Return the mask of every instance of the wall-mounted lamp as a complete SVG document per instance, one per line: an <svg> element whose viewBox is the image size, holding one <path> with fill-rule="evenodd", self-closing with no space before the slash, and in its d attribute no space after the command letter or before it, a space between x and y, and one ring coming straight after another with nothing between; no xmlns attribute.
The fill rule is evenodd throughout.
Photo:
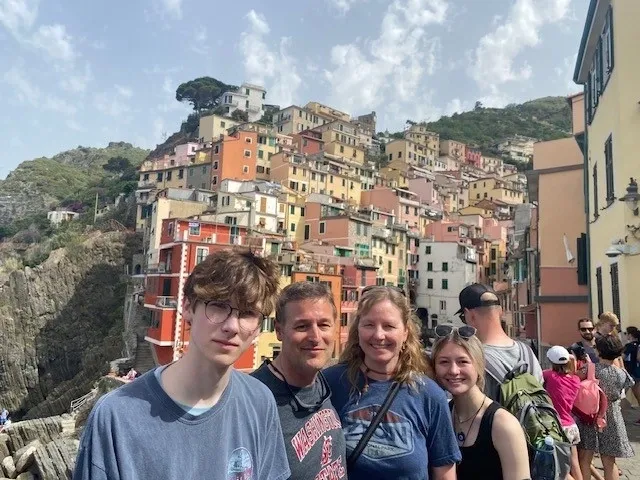
<svg viewBox="0 0 640 480"><path fill-rule="evenodd" d="M636 180L632 177L629 184L626 189L626 194L618 200L624 202L633 213L635 217L640 214L638 205L640 201L640 195L638 192L638 185Z"/></svg>

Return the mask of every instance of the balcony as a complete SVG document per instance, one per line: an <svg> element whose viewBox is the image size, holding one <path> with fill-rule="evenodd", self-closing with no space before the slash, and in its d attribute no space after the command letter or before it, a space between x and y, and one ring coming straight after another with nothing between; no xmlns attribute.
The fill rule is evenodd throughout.
<svg viewBox="0 0 640 480"><path fill-rule="evenodd" d="M177 307L177 300L175 296L158 296L156 300L155 304L157 307L166 308L176 309Z"/></svg>
<svg viewBox="0 0 640 480"><path fill-rule="evenodd" d="M146 269L146 273L149 274L170 273L171 269L170 270L170 266L168 266L164 263L156 263L154 264L149 264Z"/></svg>
<svg viewBox="0 0 640 480"><path fill-rule="evenodd" d="M344 276L343 274L342 280L343 286L355 287L356 285L356 277L354 276Z"/></svg>
<svg viewBox="0 0 640 480"><path fill-rule="evenodd" d="M154 188L156 185L156 181L154 180L148 179L146 180L139 180L138 183L138 188L141 189L147 188L150 189Z"/></svg>

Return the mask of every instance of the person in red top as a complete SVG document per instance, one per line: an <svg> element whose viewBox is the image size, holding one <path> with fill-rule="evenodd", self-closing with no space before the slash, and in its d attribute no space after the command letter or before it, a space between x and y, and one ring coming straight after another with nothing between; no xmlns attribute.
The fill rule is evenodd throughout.
<svg viewBox="0 0 640 480"><path fill-rule="evenodd" d="M575 359L563 346L552 346L547 353L547 357L552 364L552 368L543 371L544 385L557 411L566 435L571 444L571 476L576 480L583 480L578 460L577 446L580 442L580 436L579 431L571 412L580 387L580 380L576 373Z"/></svg>

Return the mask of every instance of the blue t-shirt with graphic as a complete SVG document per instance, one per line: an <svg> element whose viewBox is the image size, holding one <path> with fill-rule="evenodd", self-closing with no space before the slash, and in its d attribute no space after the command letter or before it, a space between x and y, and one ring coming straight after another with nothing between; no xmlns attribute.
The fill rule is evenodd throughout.
<svg viewBox="0 0 640 480"><path fill-rule="evenodd" d="M73 478L75 480L171 480L194 479L221 480L284 480L290 477L290 472L276 405L272 393L258 380L233 370L228 384L216 405L195 416L168 397L153 370L102 397L92 410L83 433Z"/></svg>
<svg viewBox="0 0 640 480"><path fill-rule="evenodd" d="M360 457L348 473L349 480L380 480L392 478L396 480L429 480L429 469L461 462L461 456L455 436L445 393L435 382L425 376L419 376L417 390L407 386L402 386L384 418L377 428ZM368 379L369 388L360 396L348 380L344 363L323 370L332 390L332 402L341 419L347 447L347 457L355 448L379 408L383 404L392 382ZM361 387L364 383L364 374L360 375Z"/></svg>

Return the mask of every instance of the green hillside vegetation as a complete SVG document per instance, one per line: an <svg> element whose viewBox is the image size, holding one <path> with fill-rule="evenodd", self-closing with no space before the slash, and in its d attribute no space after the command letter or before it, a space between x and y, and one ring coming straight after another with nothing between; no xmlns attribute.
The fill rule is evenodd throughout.
<svg viewBox="0 0 640 480"><path fill-rule="evenodd" d="M429 130L440 134L441 139L451 139L477 146L485 155L497 155L495 145L502 140L516 134L534 138L543 141L552 140L566 137L571 135L571 110L565 97L545 97L517 105L513 104L502 108L485 108L478 102L474 110L450 116L445 116L434 122L423 123Z"/></svg>

